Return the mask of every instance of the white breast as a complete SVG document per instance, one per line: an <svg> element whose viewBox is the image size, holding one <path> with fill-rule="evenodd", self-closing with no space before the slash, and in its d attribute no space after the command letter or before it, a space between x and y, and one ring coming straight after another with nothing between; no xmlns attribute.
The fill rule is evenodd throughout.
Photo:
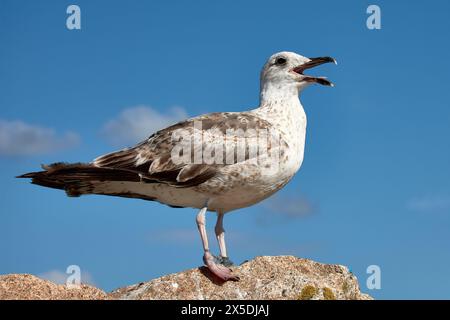
<svg viewBox="0 0 450 320"><path fill-rule="evenodd" d="M289 99L274 102L274 103L256 109L255 111L260 116L272 123L275 128L279 131L282 138L289 145L286 151L288 154L288 159L283 165L283 167L285 174L292 177L299 169L303 161L306 136L307 118L303 108L297 96Z"/></svg>
<svg viewBox="0 0 450 320"><path fill-rule="evenodd" d="M270 122L273 126L273 130L276 130L284 144L280 144L280 155L278 163L268 171L261 164L254 161L249 161L245 163L238 163L234 165L224 167L222 174L212 179L199 188L202 188L201 192L206 193L210 190L220 190L217 194L211 195L209 204L213 210L220 207L223 211L228 211L252 205L265 199L286 185L299 169L303 161L307 121L305 113L298 99L298 98L253 110L258 116Z"/></svg>

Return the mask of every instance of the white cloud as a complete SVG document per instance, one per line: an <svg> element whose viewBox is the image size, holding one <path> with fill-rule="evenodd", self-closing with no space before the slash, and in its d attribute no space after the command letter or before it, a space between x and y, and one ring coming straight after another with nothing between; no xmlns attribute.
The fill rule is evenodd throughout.
<svg viewBox="0 0 450 320"><path fill-rule="evenodd" d="M264 225L271 224L275 221L290 221L294 219L304 217L312 214L317 211L317 205L313 203L305 197L301 195L297 196L277 194L262 202L262 207L266 209L261 211L256 218L259 223Z"/></svg>
<svg viewBox="0 0 450 320"><path fill-rule="evenodd" d="M102 132L111 143L118 145L136 143L148 137L154 132L167 126L175 123L188 117L186 112L183 108L177 107L169 108L165 114L147 106L137 106L125 109L115 118L108 121L104 126Z"/></svg>
<svg viewBox="0 0 450 320"><path fill-rule="evenodd" d="M287 196L275 195L270 198L264 202L265 207L274 213L278 213L283 215L288 218L293 218L302 217L310 214L315 211L315 205L309 200L303 196Z"/></svg>
<svg viewBox="0 0 450 320"><path fill-rule="evenodd" d="M60 270L54 269L56 270L52 270L39 274L38 273L38 277L52 282L58 284L66 284L66 280L70 275ZM81 270L81 283L95 286L95 283L92 276L89 272Z"/></svg>
<svg viewBox="0 0 450 320"><path fill-rule="evenodd" d="M450 196L441 194L442 195L429 195L422 197L411 199L407 204L408 209L415 211L424 212L439 212L446 211L450 210Z"/></svg>
<svg viewBox="0 0 450 320"><path fill-rule="evenodd" d="M50 153L59 150L72 147L79 143L79 136L72 132L67 132L62 135L58 135L53 129L29 124L19 120L11 121L0 119L0 155L9 156L23 156Z"/></svg>
<svg viewBox="0 0 450 320"><path fill-rule="evenodd" d="M194 226L191 228L187 228L183 229L181 228L157 230L151 232L148 236L149 242L156 243L161 243L181 245L190 245L194 244L197 245L202 242L200 242L200 235L197 228ZM227 241L245 241L246 238L244 234L232 230L230 231L227 230ZM215 220L211 219L212 225L215 225ZM211 215L215 216L215 214L211 214Z"/></svg>
<svg viewBox="0 0 450 320"><path fill-rule="evenodd" d="M150 235L151 240L154 241L168 243L186 244L190 244L196 242L199 238L199 233L195 227L188 229L176 229L162 230L154 232Z"/></svg>

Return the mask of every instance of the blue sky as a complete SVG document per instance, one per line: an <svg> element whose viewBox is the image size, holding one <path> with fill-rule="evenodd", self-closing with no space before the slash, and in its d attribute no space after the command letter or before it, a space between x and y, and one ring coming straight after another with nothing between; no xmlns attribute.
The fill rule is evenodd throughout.
<svg viewBox="0 0 450 320"><path fill-rule="evenodd" d="M207 1L184 2L136 1L4 1L0 1L0 187L1 201L0 224L0 273L60 274L71 264L79 265L89 281L107 290L201 265L202 250L195 224L195 209L174 209L145 201L95 196L69 199L60 191L37 187L13 176L38 169L39 164L60 161L90 161L98 155L133 143L157 127L184 117L217 111L239 111L257 106L260 68L272 53L287 50L310 56L330 55L338 60L339 66L325 65L312 72L327 76L336 84L335 88L311 86L300 96L308 116L307 145L302 169L276 199L226 215L225 223L230 257L238 263L258 255L290 254L323 262L347 265L359 278L362 290L378 298L450 298L450 249L450 107L448 42L450 2L437 1L432 5L424 1L319 1L247 1L243 2ZM373 2L381 7L382 30L366 29L366 7ZM69 31L65 24L67 6L73 3L81 7L82 29ZM382 274L381 290L369 290L365 287L367 266L379 264ZM215 219L211 213L209 220L210 242L214 243L212 227ZM130 127L130 120L140 119L140 128Z"/></svg>

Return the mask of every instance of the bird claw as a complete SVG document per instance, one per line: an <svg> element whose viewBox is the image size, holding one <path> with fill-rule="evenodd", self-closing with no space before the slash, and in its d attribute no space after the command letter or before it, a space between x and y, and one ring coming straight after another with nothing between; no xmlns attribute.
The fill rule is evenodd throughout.
<svg viewBox="0 0 450 320"><path fill-rule="evenodd" d="M213 255L214 259L214 262L218 264L222 265L226 267L230 267L234 266L234 263L228 258L230 257L217 256Z"/></svg>
<svg viewBox="0 0 450 320"><path fill-rule="evenodd" d="M240 281L239 277L232 274L232 270L226 266L220 263L220 259L214 256L209 252L208 251L204 253L203 260L205 264L212 273L224 281ZM223 257L219 257L223 259L224 261Z"/></svg>

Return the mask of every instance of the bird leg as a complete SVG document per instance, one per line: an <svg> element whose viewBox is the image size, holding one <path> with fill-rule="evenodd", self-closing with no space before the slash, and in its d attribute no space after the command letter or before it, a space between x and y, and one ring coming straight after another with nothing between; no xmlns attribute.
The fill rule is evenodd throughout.
<svg viewBox="0 0 450 320"><path fill-rule="evenodd" d="M197 215L196 220L203 246L204 252L203 260L205 264L212 273L221 279L225 281L231 280L236 282L239 278L233 275L231 269L228 268L218 263L217 259L210 253L206 229L206 219L205 215L208 207L203 207Z"/></svg>
<svg viewBox="0 0 450 320"><path fill-rule="evenodd" d="M218 258L219 262L223 265L227 267L233 266L234 264L229 258L227 254L225 240L225 231L223 227L223 221L224 213L221 211L217 211L217 221L215 227L215 232L217 240L219 245L220 255Z"/></svg>

